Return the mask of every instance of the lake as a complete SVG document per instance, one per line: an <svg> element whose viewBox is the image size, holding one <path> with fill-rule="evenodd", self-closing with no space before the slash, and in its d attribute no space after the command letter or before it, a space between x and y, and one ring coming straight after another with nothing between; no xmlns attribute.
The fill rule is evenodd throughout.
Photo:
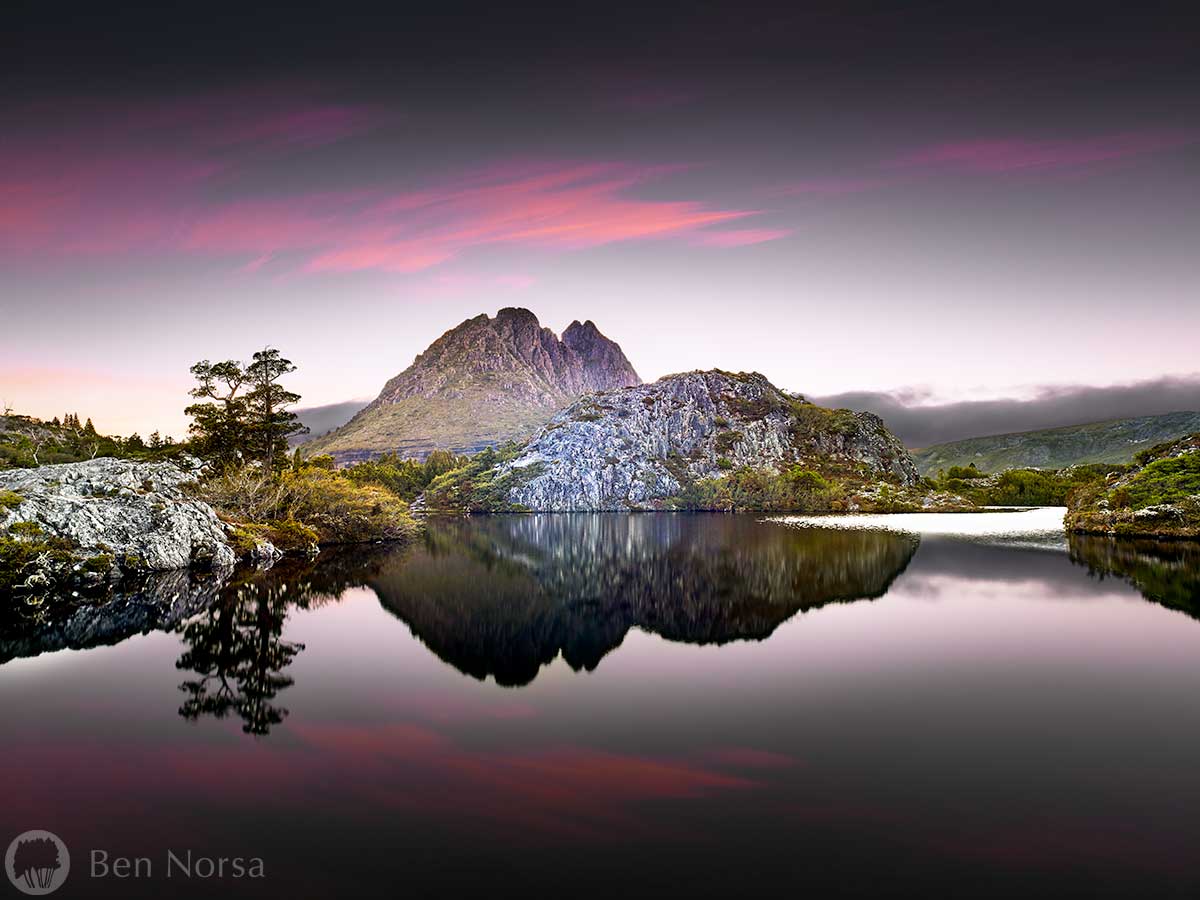
<svg viewBox="0 0 1200 900"><path fill-rule="evenodd" d="M71 870L62 896L194 896L753 895L781 889L820 896L1195 896L1200 884L1195 857L1200 819L1200 545L1065 537L1059 509L955 515L802 519L683 514L494 516L431 522L427 537L411 547L367 547L231 577L163 575L63 620L11 615L0 633L0 711L4 724L4 832L50 829L71 849ZM167 875L167 856L263 860L264 878ZM149 861L149 878L92 877L91 852Z"/></svg>

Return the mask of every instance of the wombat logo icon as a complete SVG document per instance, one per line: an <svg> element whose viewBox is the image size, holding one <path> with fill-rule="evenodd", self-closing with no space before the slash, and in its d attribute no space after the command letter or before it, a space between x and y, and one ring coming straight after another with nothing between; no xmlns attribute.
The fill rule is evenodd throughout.
<svg viewBox="0 0 1200 900"><path fill-rule="evenodd" d="M52 833L44 830L30 830L19 835L9 845L5 855L5 871L13 885L27 895L42 896L55 892L65 881L70 869L70 857L66 846L61 839Z"/></svg>

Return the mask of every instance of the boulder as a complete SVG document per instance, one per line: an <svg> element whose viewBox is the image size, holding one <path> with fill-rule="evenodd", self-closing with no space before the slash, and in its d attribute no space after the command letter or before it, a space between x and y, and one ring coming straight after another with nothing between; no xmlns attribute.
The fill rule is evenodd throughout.
<svg viewBox="0 0 1200 900"><path fill-rule="evenodd" d="M189 495L187 488L196 481L202 464L186 456L179 462L152 462L108 458L0 472L0 491L14 492L21 499L0 505L0 534L19 521L33 523L48 537L62 538L74 545L80 558L92 560L89 570L115 576L122 570L161 571L191 567L220 568L233 566L237 558L227 539L224 526L209 505Z"/></svg>

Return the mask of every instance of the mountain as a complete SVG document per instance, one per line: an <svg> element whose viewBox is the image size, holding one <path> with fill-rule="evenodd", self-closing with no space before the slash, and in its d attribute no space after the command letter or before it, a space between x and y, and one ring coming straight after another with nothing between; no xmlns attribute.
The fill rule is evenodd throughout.
<svg viewBox="0 0 1200 900"><path fill-rule="evenodd" d="M966 467L973 463L981 472L995 472L1011 468L1058 468L1087 463L1128 463L1136 453L1160 443L1200 430L1200 412L1176 412L1168 414L1106 421L1051 429L973 438L933 446L913 451L913 458L922 474L956 466Z"/></svg>
<svg viewBox="0 0 1200 900"><path fill-rule="evenodd" d="M825 409L784 393L761 375L713 370L668 376L652 384L605 391L585 396L554 416L515 458L504 460L469 484L442 483L433 485L426 498L437 508L463 503L476 508L524 508L537 511L646 509L667 506L697 484L748 469L780 473L798 466L815 490L827 485L826 479L853 486L882 481L899 487L916 485L919 476L906 450L874 414Z"/></svg>
<svg viewBox="0 0 1200 900"><path fill-rule="evenodd" d="M389 452L420 458L437 448L467 453L507 441L527 439L557 411L584 393L641 384L641 380L617 344L604 336L592 322L572 322L559 338L527 309L504 308L493 319L484 314L468 320L443 335L416 358L412 365L387 383L379 396L339 429L306 445L312 453L329 453L342 462L368 458Z"/></svg>

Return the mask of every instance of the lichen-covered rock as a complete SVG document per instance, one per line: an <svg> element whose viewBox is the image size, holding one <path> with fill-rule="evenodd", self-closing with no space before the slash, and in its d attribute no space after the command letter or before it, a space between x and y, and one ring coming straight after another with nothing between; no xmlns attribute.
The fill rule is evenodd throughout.
<svg viewBox="0 0 1200 900"><path fill-rule="evenodd" d="M44 536L67 540L82 563L94 574L113 576L122 571L161 571L191 567L228 567L237 562L223 525L209 505L188 495L186 487L197 480L200 463L188 457L178 463L98 458L90 461L0 472L0 491L16 495L0 507L0 535L17 523L31 523Z"/></svg>
<svg viewBox="0 0 1200 900"><path fill-rule="evenodd" d="M822 408L782 392L760 374L735 374L714 370L669 376L652 384L588 394L558 414L529 442L522 454L498 468L495 480L510 479L508 498L514 506L540 511L646 509L680 492L686 483L722 476L743 466L777 471L797 463L827 472L836 471L863 482L882 479L904 487L920 480L908 452L875 415Z"/></svg>

